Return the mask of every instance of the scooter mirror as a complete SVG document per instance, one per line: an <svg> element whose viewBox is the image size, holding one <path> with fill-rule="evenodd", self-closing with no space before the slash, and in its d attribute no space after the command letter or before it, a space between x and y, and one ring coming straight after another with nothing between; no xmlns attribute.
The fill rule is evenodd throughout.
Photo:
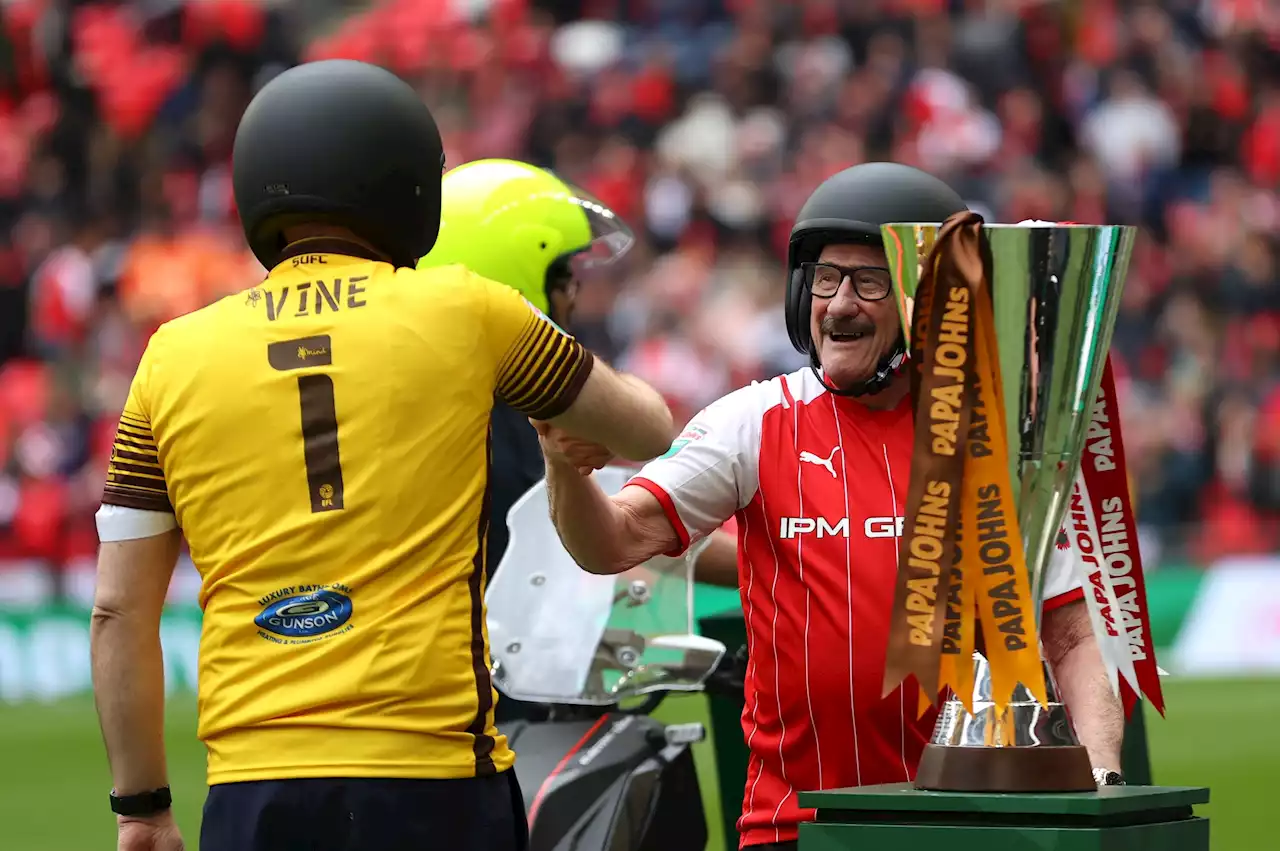
<svg viewBox="0 0 1280 851"><path fill-rule="evenodd" d="M653 637L649 642L649 646L692 651L724 653L725 647L721 642L699 635L687 634L685 635L670 635Z"/></svg>

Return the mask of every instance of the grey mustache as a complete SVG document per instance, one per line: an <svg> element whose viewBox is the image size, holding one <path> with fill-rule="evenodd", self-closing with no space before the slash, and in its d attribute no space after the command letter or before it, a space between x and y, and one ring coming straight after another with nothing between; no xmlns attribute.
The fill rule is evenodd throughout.
<svg viewBox="0 0 1280 851"><path fill-rule="evenodd" d="M828 324L824 322L820 328L821 332L826 335L839 334L850 334L859 333L868 334L874 331L874 325L852 324L840 324L834 323Z"/></svg>

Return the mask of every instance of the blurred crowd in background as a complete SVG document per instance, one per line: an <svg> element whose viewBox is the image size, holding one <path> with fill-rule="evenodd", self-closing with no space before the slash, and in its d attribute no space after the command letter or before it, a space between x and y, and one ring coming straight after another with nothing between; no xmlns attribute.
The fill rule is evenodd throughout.
<svg viewBox="0 0 1280 851"><path fill-rule="evenodd" d="M0 43L0 598L50 594L74 584L97 547L93 525L115 421L146 338L160 323L257 282L264 272L242 244L229 181L231 144L239 115L258 86L298 60L342 57L378 61L414 83L438 116L451 165L482 157L513 157L550 167L618 211L642 238L624 268L584 285L575 330L596 351L661 388L682 418L738 385L802 365L786 338L780 309L786 238L798 207L824 177L863 160L894 160L920 166L949 180L990 221L1043 219L1142 226L1114 342L1127 447L1150 569L1169 559L1205 564L1224 554L1280 550L1280 4L1272 0L432 0L140 0L131 3L7 0Z"/></svg>

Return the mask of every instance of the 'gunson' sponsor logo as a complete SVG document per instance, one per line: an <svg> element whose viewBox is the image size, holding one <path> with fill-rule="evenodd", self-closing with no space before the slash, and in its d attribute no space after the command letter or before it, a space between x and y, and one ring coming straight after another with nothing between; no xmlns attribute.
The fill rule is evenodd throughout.
<svg viewBox="0 0 1280 851"><path fill-rule="evenodd" d="M348 587L340 585L324 586L300 586L281 589L259 601L265 607L254 619L255 624L264 631L287 638L311 638L333 632L348 624L353 614L353 605Z"/></svg>

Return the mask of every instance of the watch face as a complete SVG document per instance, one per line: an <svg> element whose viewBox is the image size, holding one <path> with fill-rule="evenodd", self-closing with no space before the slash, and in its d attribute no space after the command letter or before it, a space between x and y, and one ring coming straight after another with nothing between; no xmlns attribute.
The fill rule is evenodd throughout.
<svg viewBox="0 0 1280 851"><path fill-rule="evenodd" d="M1101 770L1095 773L1096 782L1100 785L1107 786L1120 785L1124 785L1124 781L1122 775L1117 772L1108 770Z"/></svg>
<svg viewBox="0 0 1280 851"><path fill-rule="evenodd" d="M1125 781L1120 773L1106 769L1098 768L1093 771L1093 775L1096 783L1100 786L1125 785Z"/></svg>

